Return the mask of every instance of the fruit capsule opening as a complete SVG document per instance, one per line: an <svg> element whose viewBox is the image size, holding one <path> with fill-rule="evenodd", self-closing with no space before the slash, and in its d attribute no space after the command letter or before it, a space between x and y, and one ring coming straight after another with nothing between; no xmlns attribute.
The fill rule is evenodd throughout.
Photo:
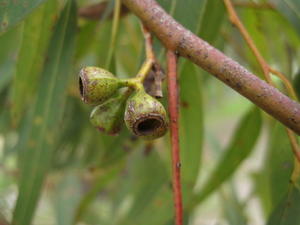
<svg viewBox="0 0 300 225"><path fill-rule="evenodd" d="M79 79L79 86L80 94L83 100L84 96L84 91L83 82L80 76Z"/></svg>
<svg viewBox="0 0 300 225"><path fill-rule="evenodd" d="M146 136L151 135L158 132L165 127L163 118L162 118L158 115L154 116L146 116L141 118L137 121L136 122L134 128L136 134L140 136Z"/></svg>

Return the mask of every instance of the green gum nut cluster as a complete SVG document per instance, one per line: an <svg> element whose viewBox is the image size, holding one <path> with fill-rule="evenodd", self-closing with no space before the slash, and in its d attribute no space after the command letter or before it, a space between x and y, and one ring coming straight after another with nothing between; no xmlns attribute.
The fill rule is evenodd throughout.
<svg viewBox="0 0 300 225"><path fill-rule="evenodd" d="M167 131L168 124L167 121L167 117L166 112L162 104L156 99L146 93L144 89L140 89L133 94L127 101L124 119L126 125L129 130L137 136L144 138L149 140L158 138L164 135Z"/></svg>
<svg viewBox="0 0 300 225"><path fill-rule="evenodd" d="M122 86L120 80L116 78L113 74L103 69L96 67L84 67L80 72L79 81L80 93L84 102L88 104L95 105L100 104L104 102L114 95L121 86Z"/></svg>
<svg viewBox="0 0 300 225"><path fill-rule="evenodd" d="M96 105L92 111L90 117L90 121L98 130L110 135L116 135L120 130L124 120L128 129L136 136L149 140L158 138L162 136L167 132L168 126L166 111L160 102L145 92L141 81L137 79L121 80L117 78L109 72L103 69L96 67L85 67L80 71L79 80L79 86L82 99L85 103L89 104ZM118 90L122 87L127 87L127 90Z"/></svg>

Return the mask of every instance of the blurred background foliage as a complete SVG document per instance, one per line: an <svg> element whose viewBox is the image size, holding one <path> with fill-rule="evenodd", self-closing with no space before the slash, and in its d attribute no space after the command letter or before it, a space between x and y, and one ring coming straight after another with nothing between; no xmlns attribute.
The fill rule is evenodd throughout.
<svg viewBox="0 0 300 225"><path fill-rule="evenodd" d="M137 19L131 12L112 17L116 1L86 0L0 0L0 224L69 225L73 224L102 225L169 225L173 223L173 207L171 183L169 134L152 142L145 142L134 137L124 128L118 136L110 137L98 132L89 122L89 115L92 108L82 103L78 89L78 71L85 66L97 66L107 68L119 77L133 77L144 59L144 42ZM180 65L180 139L182 163L182 180L185 209L185 224L194 225L220 224L241 225L247 224L290 225L300 224L300 190L299 165L295 162L284 127L258 109L251 103L193 64L181 58ZM241 19L268 63L282 72L295 84L296 91L300 94L300 37L300 2L296 0L235 0L235 5ZM159 0L158 2L182 24L262 78L258 64L237 30L229 22L222 0ZM88 18L81 13L81 9L92 4L105 5L105 10L95 19ZM161 65L165 67L165 51L156 39L155 50ZM272 78L282 87L280 81ZM114 26L118 32L112 32Z"/></svg>

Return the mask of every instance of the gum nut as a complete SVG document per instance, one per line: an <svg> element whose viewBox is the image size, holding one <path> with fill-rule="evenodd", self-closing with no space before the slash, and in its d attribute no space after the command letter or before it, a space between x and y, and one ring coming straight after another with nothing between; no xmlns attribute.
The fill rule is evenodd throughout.
<svg viewBox="0 0 300 225"><path fill-rule="evenodd" d="M168 126L167 117L166 112L162 104L156 99L147 94L144 90L139 90L132 95L127 101L125 112L125 123L128 129L135 135L149 140L158 138L162 136L167 132Z"/></svg>
<svg viewBox="0 0 300 225"><path fill-rule="evenodd" d="M121 126L123 122L123 117L125 108L126 100L127 99L122 96L118 97L117 97L110 99L104 103L95 107L91 113L90 118L91 123L100 131L105 133L109 135L114 135L118 134L121 128Z"/></svg>
<svg viewBox="0 0 300 225"><path fill-rule="evenodd" d="M103 69L96 67L86 67L81 69L79 77L79 84L80 92L82 99L85 103L94 105L103 103L116 93L116 92L120 87L120 81L114 75L107 71Z"/></svg>

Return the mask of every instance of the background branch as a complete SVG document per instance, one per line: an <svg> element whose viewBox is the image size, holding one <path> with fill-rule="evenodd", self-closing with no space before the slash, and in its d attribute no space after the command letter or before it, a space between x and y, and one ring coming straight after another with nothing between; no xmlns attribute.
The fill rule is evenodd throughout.
<svg viewBox="0 0 300 225"><path fill-rule="evenodd" d="M247 98L259 107L288 127L300 135L300 105L285 95L275 88L263 81L233 60L225 55L221 52L201 39L178 23L159 6L155 0L122 0L123 3L145 23L148 28L158 37L167 48L176 51L180 55L187 58L216 77L223 82Z"/></svg>

